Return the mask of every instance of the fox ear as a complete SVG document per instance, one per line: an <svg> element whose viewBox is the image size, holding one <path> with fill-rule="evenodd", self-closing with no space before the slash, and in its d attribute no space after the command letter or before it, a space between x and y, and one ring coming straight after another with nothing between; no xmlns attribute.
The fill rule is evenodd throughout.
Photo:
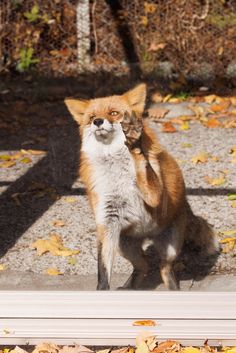
<svg viewBox="0 0 236 353"><path fill-rule="evenodd" d="M144 110L145 103L146 97L146 84L142 83L143 84L140 84L134 88L123 94L123 97L127 100L130 105L132 109L135 113L142 114Z"/></svg>
<svg viewBox="0 0 236 353"><path fill-rule="evenodd" d="M85 112L89 104L89 100L85 100L69 99L65 99L64 101L68 109L77 123L80 124L82 123L82 119Z"/></svg>

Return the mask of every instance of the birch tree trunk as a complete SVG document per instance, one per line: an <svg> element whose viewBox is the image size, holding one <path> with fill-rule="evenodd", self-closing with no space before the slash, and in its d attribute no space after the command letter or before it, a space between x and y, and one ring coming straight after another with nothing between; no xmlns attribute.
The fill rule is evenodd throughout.
<svg viewBox="0 0 236 353"><path fill-rule="evenodd" d="M79 72L80 72L84 71L90 62L90 27L89 4L89 0L78 0L76 9L77 13L77 38L78 68Z"/></svg>

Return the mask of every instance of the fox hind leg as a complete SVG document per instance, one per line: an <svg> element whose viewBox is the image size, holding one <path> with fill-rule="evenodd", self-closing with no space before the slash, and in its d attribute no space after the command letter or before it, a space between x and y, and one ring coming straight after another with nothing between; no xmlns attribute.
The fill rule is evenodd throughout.
<svg viewBox="0 0 236 353"><path fill-rule="evenodd" d="M179 290L179 285L176 280L173 269L173 264L180 252L182 248L184 239L184 230L183 223L180 222L180 224L175 224L165 230L159 235L154 239L154 245L157 251L160 258L160 271L161 277L164 283L166 288L170 290Z"/></svg>
<svg viewBox="0 0 236 353"><path fill-rule="evenodd" d="M124 236L124 235L120 237L120 250L123 256L129 261L130 261L133 266L133 271L131 275L125 283L120 289L139 289L141 285L143 280L147 274L148 270L148 263L142 247L143 240L138 239L131 236Z"/></svg>

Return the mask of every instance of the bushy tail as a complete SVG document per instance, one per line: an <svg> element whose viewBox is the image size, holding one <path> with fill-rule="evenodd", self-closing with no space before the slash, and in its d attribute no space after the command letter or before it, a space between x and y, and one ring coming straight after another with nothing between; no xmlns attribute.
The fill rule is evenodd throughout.
<svg viewBox="0 0 236 353"><path fill-rule="evenodd" d="M193 243L196 247L200 247L203 252L209 255L212 255L216 253L220 250L219 242L218 241L215 233L212 226L203 218L199 216L194 215L190 207L189 205L189 207L188 214L189 212L188 221L186 239L189 242Z"/></svg>

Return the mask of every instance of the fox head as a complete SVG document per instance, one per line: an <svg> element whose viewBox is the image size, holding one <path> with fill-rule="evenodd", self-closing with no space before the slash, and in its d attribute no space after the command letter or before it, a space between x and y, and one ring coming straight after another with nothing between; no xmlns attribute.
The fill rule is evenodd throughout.
<svg viewBox="0 0 236 353"><path fill-rule="evenodd" d="M123 121L125 114L133 114L140 119L144 109L146 96L146 84L141 84L121 95L116 95L107 97L88 100L72 99L66 99L65 104L75 120L80 126L80 131L83 139L85 135L89 136L93 135L97 140L105 144L109 144L118 136L123 136L123 141L125 138L120 123Z"/></svg>

